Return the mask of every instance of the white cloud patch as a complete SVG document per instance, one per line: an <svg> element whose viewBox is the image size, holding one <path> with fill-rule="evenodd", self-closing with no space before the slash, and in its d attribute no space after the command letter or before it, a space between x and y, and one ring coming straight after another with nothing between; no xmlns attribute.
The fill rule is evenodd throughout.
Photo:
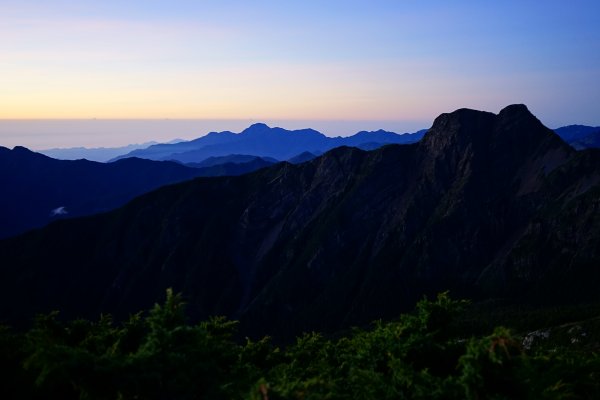
<svg viewBox="0 0 600 400"><path fill-rule="evenodd" d="M51 210L50 216L57 216L69 214L66 208L67 207L61 206Z"/></svg>

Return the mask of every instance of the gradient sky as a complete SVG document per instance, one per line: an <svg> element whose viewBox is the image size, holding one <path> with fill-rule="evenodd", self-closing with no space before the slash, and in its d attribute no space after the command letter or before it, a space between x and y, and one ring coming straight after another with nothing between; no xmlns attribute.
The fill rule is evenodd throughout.
<svg viewBox="0 0 600 400"><path fill-rule="evenodd" d="M392 127L401 132L429 126L437 114L465 107L497 112L508 103L524 103L550 128L573 123L600 125L600 1L374 1L179 1L175 0L115 1L54 1L0 0L0 121L0 145L20 144L16 131L23 130L23 144L40 148L26 133L52 143L50 131L28 125L15 130L13 119L190 119L283 122L310 125L336 120L349 134L358 129ZM125 129L101 139L81 136L73 144L106 145L165 138L161 137L138 137ZM200 137L199 124L196 131L169 132L169 137ZM235 130L238 126L224 126L220 128ZM344 133L335 129L327 134Z"/></svg>

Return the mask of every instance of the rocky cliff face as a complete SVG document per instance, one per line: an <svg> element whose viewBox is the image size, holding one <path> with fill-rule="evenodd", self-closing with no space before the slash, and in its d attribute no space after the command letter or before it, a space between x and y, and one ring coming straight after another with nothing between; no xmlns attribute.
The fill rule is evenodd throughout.
<svg viewBox="0 0 600 400"><path fill-rule="evenodd" d="M54 224L46 229L0 243L1 275L1 316L12 320L39 311L58 307L70 314L89 315L107 310L121 315L151 305L168 286L184 292L194 317L223 313L241 319L246 333L284 335L310 329L329 330L397 314L423 295L450 288L455 294L478 298L496 296L551 302L558 292L571 301L597 299L600 261L600 222L597 210L600 199L600 153L592 151L575 152L521 105L513 105L496 114L463 109L438 117L422 141L412 145L392 145L370 152L347 148L336 149L301 165L281 164L241 177L203 179L168 187L141 197L119 210L102 216Z"/></svg>

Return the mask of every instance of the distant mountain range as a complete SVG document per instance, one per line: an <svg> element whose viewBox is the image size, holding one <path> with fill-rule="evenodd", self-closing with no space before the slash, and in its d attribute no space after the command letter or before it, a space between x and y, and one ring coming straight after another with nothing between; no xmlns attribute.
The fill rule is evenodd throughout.
<svg viewBox="0 0 600 400"><path fill-rule="evenodd" d="M12 150L0 146L0 185L3 194L0 198L0 238L5 238L35 228L43 226L54 220L108 211L124 204L135 197L164 185L194 178L200 176L237 175L255 170L272 164L272 162L252 158L245 163L234 163L232 157L219 164L196 168L181 165L177 163L130 158L107 164L83 160L73 161L57 160L21 147L16 147Z"/></svg>
<svg viewBox="0 0 600 400"><path fill-rule="evenodd" d="M386 131L362 132L347 138L329 138L313 130L289 131L279 128L269 128L263 124L255 124L238 135L230 132L213 133L190 142L178 140L163 144L157 144L129 153L152 160L169 159L181 164L190 160L202 160L198 162L186 162L187 166L195 169L180 168L176 171L173 165L164 163L142 163L140 157L123 157L118 160L129 159L137 160L108 167L84 160L70 163L53 159L17 146L13 152L5 148L0 152L0 186L11 187L0 203L0 238L12 236L30 229L40 227L56 219L93 214L110 210L141 194L167 184L195 177L240 175L280 162L275 158L259 154L272 154L295 163L306 161L322 153L321 149L344 144L369 148L375 148L387 143L413 141L422 137L423 132L407 135L399 135ZM102 160L111 155L144 145L131 145L120 148L102 148L92 149L78 148L48 150L44 152L62 158L81 156ZM306 152L306 148L314 149L312 153ZM247 152L236 155L235 150Z"/></svg>
<svg viewBox="0 0 600 400"><path fill-rule="evenodd" d="M581 125L569 125L567 126L561 127L554 130L565 142L570 143L578 141L583 139L589 135L595 132L600 131L600 127L596 127Z"/></svg>
<svg viewBox="0 0 600 400"><path fill-rule="evenodd" d="M117 210L105 214L56 222L42 229L0 242L0 319L19 323L37 313L59 308L65 316L95 317L101 312L113 312L118 318L153 305L168 286L183 292L193 318L224 314L241 319L243 334L287 336L306 330L331 331L376 319L394 317L424 295L450 289L454 296L478 299L505 298L542 303L600 301L600 149L575 151L521 105L511 105L497 114L464 109L439 116L419 143L385 146L370 152L342 146L301 164L281 163L238 177L202 178L165 187L139 197ZM273 135L272 129L256 125L246 135ZM172 153L159 146L154 150L157 157ZM297 152L278 153L280 159Z"/></svg>
<svg viewBox="0 0 600 400"><path fill-rule="evenodd" d="M201 164L206 158L225 157L237 154L275 159L281 161L288 160L304 152L319 155L333 148L341 146L350 146L368 150L373 150L385 144L404 144L416 142L422 138L426 130L400 135L382 130L370 132L362 131L352 136L331 138L311 129L291 131L280 128L270 128L263 124L255 124L237 135L229 131L215 132L191 141L176 139L166 143L151 142L111 148L59 148L37 151L55 159L69 160L86 159L92 161L107 162L123 158L134 157L158 160L175 160L185 163ZM600 147L600 127L595 127L580 125L571 125L555 129L556 133L577 150ZM262 131L262 134L247 134L253 131ZM290 148L290 140L294 141Z"/></svg>
<svg viewBox="0 0 600 400"><path fill-rule="evenodd" d="M577 150L580 150L588 148L600 148L600 127L595 127L580 125L570 125L556 129L555 132L564 140Z"/></svg>
<svg viewBox="0 0 600 400"><path fill-rule="evenodd" d="M106 147L92 148L79 147L67 148L56 148L44 150L39 150L38 152L52 158L63 160L73 160L86 159L90 161L105 162L137 149L142 149L158 143L156 142L148 142L141 144L131 144L126 146L120 147L104 148Z"/></svg>
<svg viewBox="0 0 600 400"><path fill-rule="evenodd" d="M311 129L295 130L291 131L281 128L273 128L261 123L256 123L238 134L227 131L223 132L213 132L194 140L172 144L161 144L153 145L145 149L138 149L116 158L136 157L155 160L172 160L184 163L199 163L208 158L227 156L234 154L273 158L279 160L287 160L304 152L309 152L313 154L320 154L333 148L343 146L363 147L373 149L386 144L404 144L418 142L427 130L423 130L410 134L398 134L381 130L372 132L363 131L348 137L328 137L317 131Z"/></svg>

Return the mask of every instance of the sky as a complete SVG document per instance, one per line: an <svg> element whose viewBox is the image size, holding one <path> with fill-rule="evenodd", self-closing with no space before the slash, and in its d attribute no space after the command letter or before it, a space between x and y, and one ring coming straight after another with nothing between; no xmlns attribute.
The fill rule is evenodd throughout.
<svg viewBox="0 0 600 400"><path fill-rule="evenodd" d="M312 127L330 135L349 135L361 129L390 129L401 133L429 127L438 114L465 107L496 112L508 104L523 103L550 128L576 123L600 126L600 1L527 1L397 1L310 1L206 1L150 0L56 1L0 0L0 146L25 145L32 148L121 145L149 140L192 139L213 130L240 130L251 123L259 121L288 128Z"/></svg>

